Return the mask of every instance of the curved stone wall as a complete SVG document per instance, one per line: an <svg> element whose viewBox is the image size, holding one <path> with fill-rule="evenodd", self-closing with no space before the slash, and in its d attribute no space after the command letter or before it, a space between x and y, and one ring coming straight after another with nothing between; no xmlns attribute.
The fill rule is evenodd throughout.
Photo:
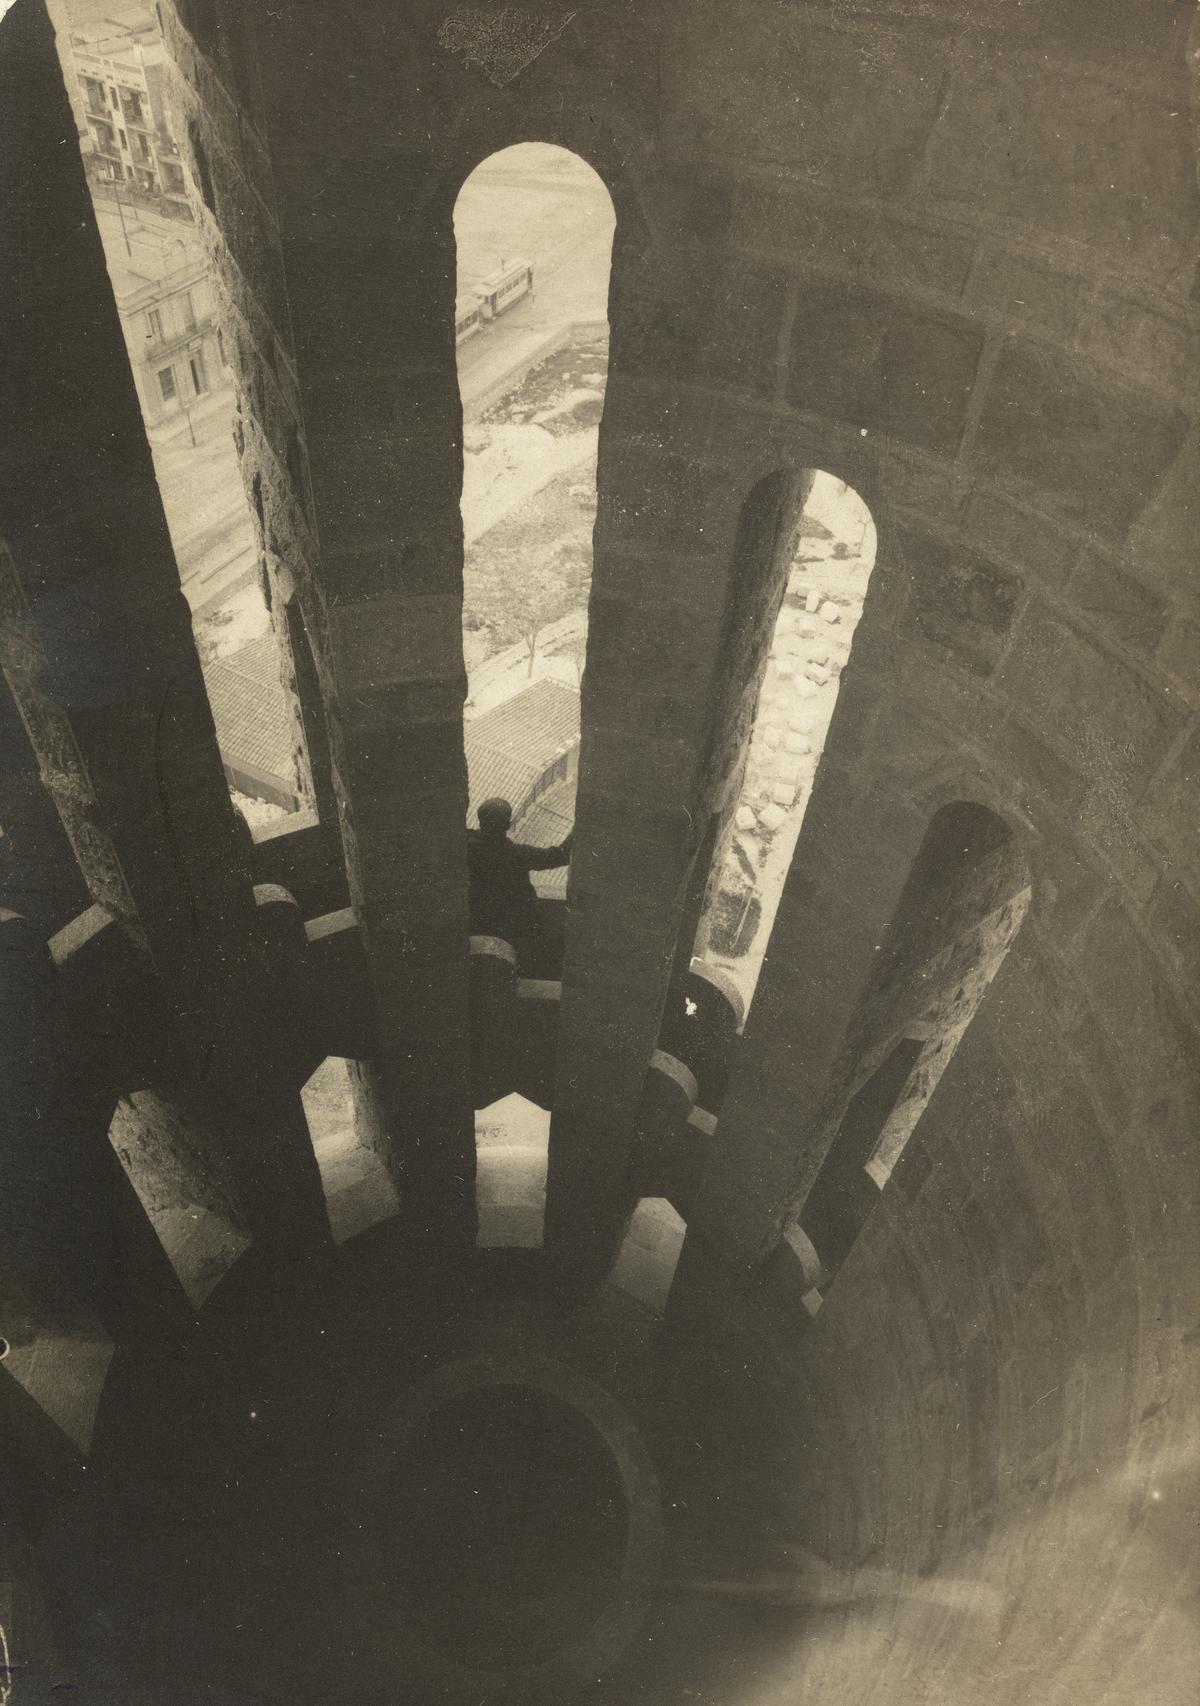
<svg viewBox="0 0 1200 1706"><path fill-rule="evenodd" d="M162 3L208 233L232 294L247 456L312 645L296 684L306 718L325 717L354 918L307 937L372 989L380 1142L406 1189L403 1232L462 1231L471 1214L470 973L463 848L460 429L453 342L453 196L478 159L516 139L559 141L596 165L618 210L575 847L560 1002L546 1228L549 1289L568 1303L605 1273L629 1211L636 1128L713 814L745 744L743 663L770 640L772 588L747 594L738 523L758 483L820 467L853 484L878 525L878 560L763 970L689 1210L662 1362L677 1383L661 1449L683 1451L685 1389L706 1390L707 1483L791 1549L769 1583L744 1564L739 1592L786 1598L798 1618L729 1681L725 1706L786 1699L1175 1706L1187 1699L1198 1653L1182 1594L1195 1518L1198 1122L1195 491L1196 176L1185 9L1124 1L619 4L533 22L443 4ZM279 1080L245 1104L235 1093L237 1016L259 1015L276 961L226 800L114 319L87 302L102 268L81 185L59 164L10 192L37 265L6 285L29 334L1 425L19 438L5 489L7 668L42 772L97 901L147 944L175 1014L200 990L221 1087L204 1116L243 1167L246 1201L271 1225L281 1178L298 1178L291 1231L319 1221L314 1167L301 1178L289 1037L265 1026ZM1029 912L820 1308L792 1235L835 1128L840 1064L930 820L962 801L1005 821L1030 864ZM55 153L66 118L31 0L19 0L0 37L29 165ZM125 382L115 449L73 397ZM130 581L106 467L125 475L125 518L150 544ZM88 1098L50 1069L67 1154ZM48 333L67 311L90 329L79 375ZM123 1267L107 1264L114 1319L134 1346ZM88 614L133 599L138 643ZM657 1670L664 1701L687 1669L680 1636ZM167 1074L196 1075L204 1047L181 1047ZM18 1112L28 1139L39 1085L22 1081ZM184 681L162 735L162 681ZM28 785L22 750L7 795Z"/></svg>

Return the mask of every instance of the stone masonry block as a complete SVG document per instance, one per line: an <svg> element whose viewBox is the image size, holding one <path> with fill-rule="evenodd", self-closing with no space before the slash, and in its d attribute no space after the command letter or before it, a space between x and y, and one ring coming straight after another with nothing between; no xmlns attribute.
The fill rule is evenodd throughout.
<svg viewBox="0 0 1200 1706"><path fill-rule="evenodd" d="M1167 618L1164 598L1095 554L1085 554L1072 576L1069 585L1069 596L1085 619L1099 627L1111 637L1142 655L1153 652L1165 628Z"/></svg>
<svg viewBox="0 0 1200 1706"><path fill-rule="evenodd" d="M698 777L697 753L694 741L660 739L642 731L635 740L625 730L610 730L594 726L588 728L584 758L590 773L603 775L606 788L624 796L632 803L661 804L679 800L689 805Z"/></svg>
<svg viewBox="0 0 1200 1706"><path fill-rule="evenodd" d="M868 291L836 289L822 285L803 289L794 322L788 386L789 400L795 408L901 438L930 449L953 452L960 439L982 347L983 329L958 316L917 309L896 298Z"/></svg>
<svg viewBox="0 0 1200 1706"><path fill-rule="evenodd" d="M397 683L458 678L463 672L460 600L448 595L394 596L334 607L330 614L331 641L336 652L339 686L347 697L361 688L372 688Z"/></svg>
<svg viewBox="0 0 1200 1706"><path fill-rule="evenodd" d="M1176 714L1138 674L1035 606L1027 613L1006 659L1001 686L1017 713L1070 762L1087 770L1101 793L1118 803L1147 779L1161 760L1176 728Z"/></svg>
<svg viewBox="0 0 1200 1706"><path fill-rule="evenodd" d="M1079 553L1076 538L1047 517L1016 505L992 491L983 489L975 492L968 503L964 524L964 534L968 541L995 559L1009 564L1031 581L1062 582Z"/></svg>
<svg viewBox="0 0 1200 1706"><path fill-rule="evenodd" d="M936 295L955 301L960 296L972 263L976 244L972 235L889 218L883 220L875 232L867 260L867 270L887 289L905 288Z"/></svg>
<svg viewBox="0 0 1200 1706"><path fill-rule="evenodd" d="M822 27L810 10L769 7L721 11L688 44L687 58L666 60L669 122L666 139L669 150L693 149L721 158L785 159L794 170L862 194L887 195L904 183L922 151L936 116L942 64L950 43L939 32L908 20L909 28L892 29L877 20L868 35Z"/></svg>
<svg viewBox="0 0 1200 1706"><path fill-rule="evenodd" d="M827 195L823 197L794 191L787 193L755 184L742 187L737 199L732 230L732 243L760 252L785 255L819 271L847 273L856 272L869 250L877 216L872 211Z"/></svg>
<svg viewBox="0 0 1200 1706"><path fill-rule="evenodd" d="M1147 836L1175 862L1182 861L1184 870L1200 878L1200 732L1194 732L1161 773L1153 779L1142 800L1141 820Z"/></svg>
<svg viewBox="0 0 1200 1706"><path fill-rule="evenodd" d="M1059 512L1092 526L1126 527L1148 501L1183 442L1183 417L1140 393L1128 393L1088 375L1065 357L1052 357L1043 349L1013 340L1003 348L985 400L976 443L976 459L1034 486Z"/></svg>
<svg viewBox="0 0 1200 1706"><path fill-rule="evenodd" d="M1022 589L1020 579L961 548L929 537L908 536L904 544L904 556L912 571L914 584L906 624L921 636L946 652L961 668L981 676L990 674L1007 640Z"/></svg>
<svg viewBox="0 0 1200 1706"><path fill-rule="evenodd" d="M1134 96L1117 82L1068 69L1060 59L1008 53L999 48L966 56L955 73L928 155L930 191L943 206L1051 231L1138 266L1173 284L1189 262L1198 221L1193 147L1169 100Z"/></svg>
<svg viewBox="0 0 1200 1706"><path fill-rule="evenodd" d="M989 245L984 251L972 277L967 297L971 306L1011 327L1028 327L1063 344L1072 342L1091 281L1016 252L1009 246Z"/></svg>
<svg viewBox="0 0 1200 1706"><path fill-rule="evenodd" d="M782 324L787 281L780 272L717 264L701 270L689 255L670 271L660 254L657 265L641 289L626 300L612 330L612 363L700 383L723 382L761 393L772 388L778 340Z"/></svg>
<svg viewBox="0 0 1200 1706"><path fill-rule="evenodd" d="M1133 378L1168 397L1177 398L1192 384L1196 370L1197 342L1195 329L1181 318L1171 318L1146 305L1104 291L1081 327L1080 346L1098 359L1126 369Z"/></svg>

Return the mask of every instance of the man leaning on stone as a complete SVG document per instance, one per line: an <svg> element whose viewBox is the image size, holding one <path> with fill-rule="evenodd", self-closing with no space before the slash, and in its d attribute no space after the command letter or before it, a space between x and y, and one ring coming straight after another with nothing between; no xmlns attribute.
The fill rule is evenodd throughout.
<svg viewBox="0 0 1200 1706"><path fill-rule="evenodd" d="M478 829L468 830L469 910L471 935L493 935L513 944L520 965L527 969L535 959L538 942L538 898L529 874L534 871L557 868L569 864L574 829L557 846L539 847L511 841L508 834L512 821L512 807L505 798L486 799L478 808Z"/></svg>

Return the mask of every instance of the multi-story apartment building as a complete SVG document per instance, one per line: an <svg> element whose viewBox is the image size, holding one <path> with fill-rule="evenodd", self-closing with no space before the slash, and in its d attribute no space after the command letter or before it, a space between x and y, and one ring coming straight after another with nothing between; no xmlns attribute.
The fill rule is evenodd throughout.
<svg viewBox="0 0 1200 1706"><path fill-rule="evenodd" d="M221 337L215 318L212 287L204 252L189 230L174 233L157 218L131 228L126 222L123 242L102 203L96 210L107 241L110 220L115 228L107 245L109 271L147 428L167 432L176 423L182 428L192 408L229 383Z"/></svg>
<svg viewBox="0 0 1200 1706"><path fill-rule="evenodd" d="M169 125L164 96L164 50L159 32L149 22L126 33L88 39L76 34L71 37L71 54L80 97L76 105L86 124L85 150L90 156L93 177L100 183L125 187L140 196L153 197L167 215L190 219L186 183L178 148Z"/></svg>

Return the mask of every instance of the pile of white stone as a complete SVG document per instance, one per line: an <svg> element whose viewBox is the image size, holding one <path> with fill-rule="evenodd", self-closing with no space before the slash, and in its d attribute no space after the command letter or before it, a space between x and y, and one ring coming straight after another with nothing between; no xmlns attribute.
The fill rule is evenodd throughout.
<svg viewBox="0 0 1200 1706"><path fill-rule="evenodd" d="M807 801L836 699L839 677L848 659L854 629L861 611L866 576L853 561L804 566L795 571L776 629L753 734L745 787L737 816L738 830L759 840L763 847Z"/></svg>

